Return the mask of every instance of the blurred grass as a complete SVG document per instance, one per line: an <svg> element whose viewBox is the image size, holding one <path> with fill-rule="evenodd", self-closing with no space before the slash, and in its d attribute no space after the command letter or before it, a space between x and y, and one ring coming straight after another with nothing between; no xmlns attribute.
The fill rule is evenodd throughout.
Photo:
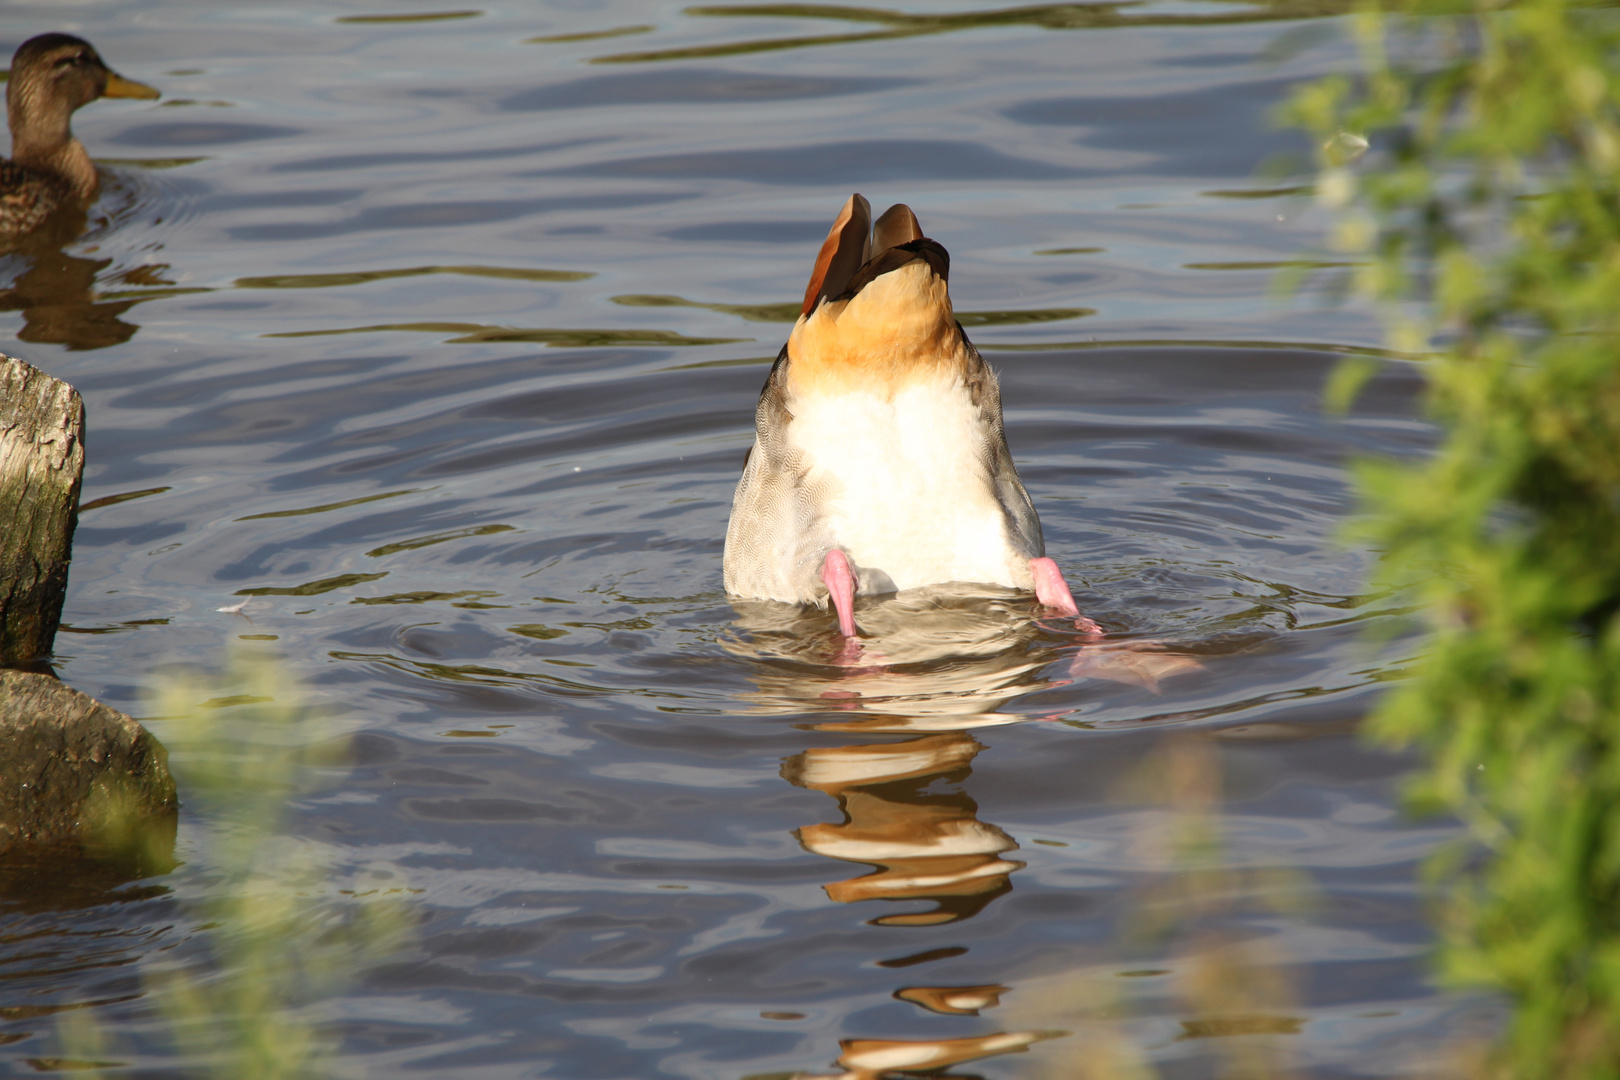
<svg viewBox="0 0 1620 1080"><path fill-rule="evenodd" d="M1175 1015L1178 1029L1170 1044L1198 1042L1195 1066L1179 1055L1169 1075L1182 1075L1184 1067L1215 1080L1289 1080L1297 1075L1291 1042L1308 1022L1300 1007L1300 993L1290 976L1290 959L1254 929L1254 920L1307 919L1315 901L1315 887L1307 874L1288 867L1254 867L1235 864L1223 838L1223 766L1219 744L1204 734L1171 735L1124 780L1114 798L1163 809L1161 814L1147 815L1129 841L1132 851L1159 866L1132 901L1112 945L1142 965L1121 971L1118 954L1076 969L1039 995L1043 1003L1018 1021L1059 1026L1072 1032L1043 1075L1066 1080L1152 1080L1160 1075L1149 1054L1166 1048L1163 1038L1145 1039L1141 1010L1151 991L1121 991L1120 977L1164 979L1155 985L1154 1013Z"/></svg>
<svg viewBox="0 0 1620 1080"><path fill-rule="evenodd" d="M155 678L147 722L167 745L183 803L179 853L186 866L170 882L187 926L180 943L142 958L140 974L142 989L164 1018L166 1039L191 1076L203 1074L235 1080L295 1080L324 1074L339 1042L322 1017L322 1002L345 990L365 967L404 947L409 939L408 886L392 867L343 867L335 850L291 833L288 807L331 781L323 762L342 762L345 740L334 737L303 689L274 653L237 646L220 673L172 672ZM90 1008L62 1013L58 1028L63 1056L45 1062L51 1070L96 1068L118 1064L121 1050Z"/></svg>

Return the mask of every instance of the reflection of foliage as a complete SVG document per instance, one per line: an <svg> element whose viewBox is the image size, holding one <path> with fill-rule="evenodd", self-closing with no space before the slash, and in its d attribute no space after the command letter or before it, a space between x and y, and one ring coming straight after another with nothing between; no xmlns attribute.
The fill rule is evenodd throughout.
<svg viewBox="0 0 1620 1080"><path fill-rule="evenodd" d="M1170 741L1151 761L1149 773L1173 814L1165 852L1170 875L1143 897L1134 928L1140 933L1178 938L1185 943L1174 989L1188 1013L1176 1041L1211 1038L1216 1076L1257 1080L1291 1075L1288 1045L1275 1039L1253 1038L1232 1040L1226 1036L1298 1035L1304 1019L1288 1014L1299 998L1286 974L1286 961L1265 939L1251 939L1232 926L1248 907L1283 915L1301 915L1310 890L1309 878L1287 868L1234 866L1221 834L1222 766L1217 746L1209 739L1183 738Z"/></svg>
<svg viewBox="0 0 1620 1080"><path fill-rule="evenodd" d="M406 912L383 896L404 892L386 869L369 870L365 890L341 887L318 847L280 832L287 802L310 788L312 768L301 759L322 733L281 664L268 657L241 652L218 681L180 676L164 680L153 702L181 789L183 811L181 854L195 871L173 888L200 927L187 946L164 952L145 964L144 983L165 1014L176 1048L188 1063L207 1063L210 1073L242 1080L275 1080L313 1075L316 1062L331 1051L331 1041L306 1011L312 1002L341 988L365 961L377 958L400 939ZM92 1016L74 1012L61 1030L69 1061L84 1065L111 1055L110 1033L97 1027ZM190 945L206 948L200 961Z"/></svg>
<svg viewBox="0 0 1620 1080"><path fill-rule="evenodd" d="M1459 814L1486 852L1480 864L1437 867L1448 888L1442 923L1444 972L1456 983L1504 990L1517 1010L1489 1074L1506 1077L1615 1077L1620 1063L1620 563L1620 74L1620 21L1612 10L1541 0L1508 5L1450 0L1397 0L1398 23L1371 12L1356 21L1370 69L1363 85L1338 77L1307 88L1292 102L1292 118L1326 140L1317 197L1341 210L1333 246L1370 262L1354 272L1359 293L1387 303L1398 348L1440 347L1428 367L1431 410L1447 431L1435 458L1416 466L1368 465L1360 476L1371 511L1364 528L1387 552L1381 572L1393 582L1415 583L1434 625L1430 651L1375 715L1372 731L1388 744L1424 744L1433 755L1415 790L1421 804ZM1329 395L1345 402L1366 369L1347 364ZM1349 159L1365 145L1374 150L1354 172ZM1389 58L1396 55L1424 58L1420 69Z"/></svg>
<svg viewBox="0 0 1620 1080"><path fill-rule="evenodd" d="M1179 1016L1173 1044L1196 1043L1177 1056L1199 1055L1198 1073L1224 1080L1283 1080L1294 1075L1290 1037L1301 1035L1307 1020L1289 974L1289 959L1265 933L1256 934L1255 914L1266 922L1305 915L1314 888L1308 875L1290 868L1241 865L1227 846L1223 810L1223 764L1218 742L1204 736L1169 738L1116 793L1126 800L1160 804L1162 811L1145 817L1132 842L1160 871L1129 905L1120 940L1153 947L1147 957L1156 966L1119 970L1117 959L1081 969L1059 979L1045 995L1038 1019L1076 1029L1073 1048L1048 1075L1081 1080L1155 1080L1160 1074L1149 1061L1149 1051L1166 1049L1162 1036L1131 1032L1134 1001L1153 1001ZM1118 979L1158 983L1124 990Z"/></svg>

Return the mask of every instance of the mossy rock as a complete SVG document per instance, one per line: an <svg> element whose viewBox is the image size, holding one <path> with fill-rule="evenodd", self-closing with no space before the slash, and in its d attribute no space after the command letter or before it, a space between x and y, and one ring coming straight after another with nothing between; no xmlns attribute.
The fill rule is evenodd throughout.
<svg viewBox="0 0 1620 1080"><path fill-rule="evenodd" d="M149 873L168 869L171 865L179 805L164 746L134 719L60 683L49 675L0 669L0 857L23 851L76 850L95 857L132 862Z"/></svg>

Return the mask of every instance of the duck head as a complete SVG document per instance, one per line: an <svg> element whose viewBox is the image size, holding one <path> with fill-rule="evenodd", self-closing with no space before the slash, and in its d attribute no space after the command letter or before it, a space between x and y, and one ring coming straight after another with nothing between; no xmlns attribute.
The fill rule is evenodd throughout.
<svg viewBox="0 0 1620 1080"><path fill-rule="evenodd" d="M154 99L160 96L156 89L122 77L109 69L91 44L68 34L49 33L27 40L14 55L6 91L8 120L12 136L12 162L53 174L66 181L78 196L89 201L97 192L95 168L83 146L71 134L71 115L79 108L101 97Z"/></svg>

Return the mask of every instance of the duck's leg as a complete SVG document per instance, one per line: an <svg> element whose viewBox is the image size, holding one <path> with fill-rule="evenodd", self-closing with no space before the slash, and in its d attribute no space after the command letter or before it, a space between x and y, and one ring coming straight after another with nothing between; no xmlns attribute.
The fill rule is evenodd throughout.
<svg viewBox="0 0 1620 1080"><path fill-rule="evenodd" d="M1037 598L1043 605L1075 618L1077 628L1088 634L1102 634L1101 629L1096 623L1080 614L1071 592L1054 560L1048 556L1030 560L1031 569L1033 573Z"/></svg>
<svg viewBox="0 0 1620 1080"><path fill-rule="evenodd" d="M1054 560L1048 556L1030 560L1038 600L1045 606L1071 616L1077 616L1079 612L1070 590Z"/></svg>
<svg viewBox="0 0 1620 1080"><path fill-rule="evenodd" d="M833 548L825 556L821 577L829 591L831 600L837 614L841 633L846 637L854 639L858 634L853 615L855 587L855 578L847 557L841 549Z"/></svg>

